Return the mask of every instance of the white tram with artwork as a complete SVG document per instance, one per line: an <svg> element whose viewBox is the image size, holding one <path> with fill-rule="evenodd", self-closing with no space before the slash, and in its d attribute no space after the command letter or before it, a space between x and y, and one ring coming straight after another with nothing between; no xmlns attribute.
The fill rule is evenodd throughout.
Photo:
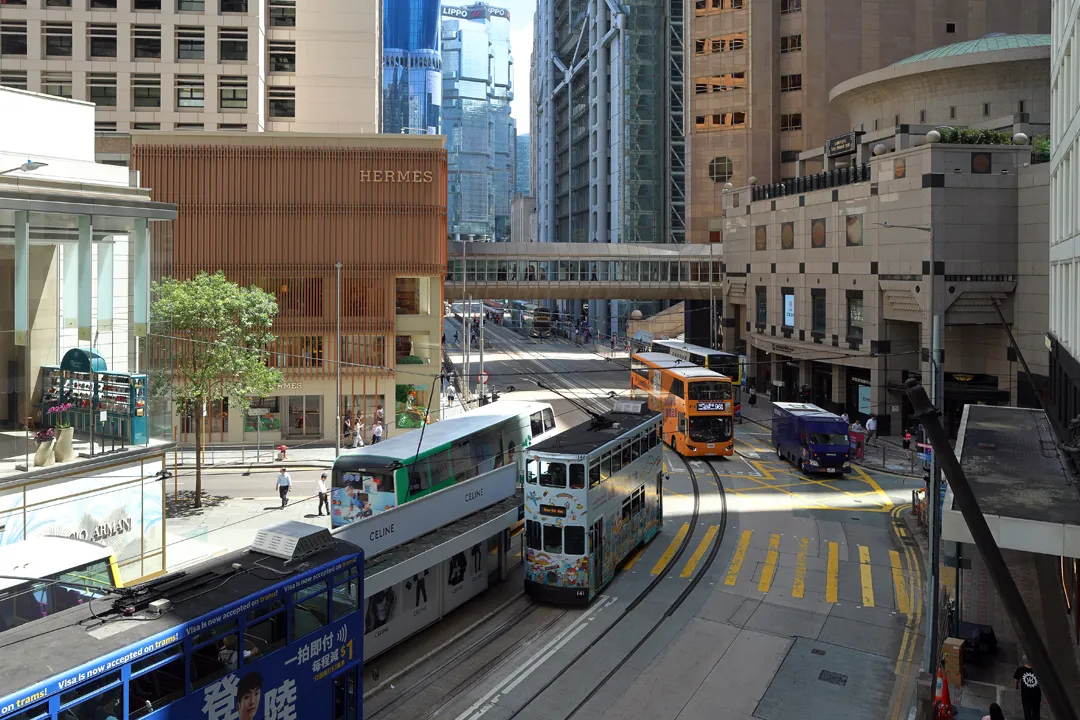
<svg viewBox="0 0 1080 720"><path fill-rule="evenodd" d="M562 604L587 604L613 578L617 567L640 545L653 539L663 523L661 413L649 411L644 401L618 401L613 410L533 446L526 451L525 518L526 522L525 589L535 599Z"/></svg>

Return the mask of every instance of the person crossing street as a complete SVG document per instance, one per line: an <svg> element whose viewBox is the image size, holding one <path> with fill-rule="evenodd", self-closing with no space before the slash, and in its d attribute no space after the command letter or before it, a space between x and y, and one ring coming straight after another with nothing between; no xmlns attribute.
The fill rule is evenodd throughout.
<svg viewBox="0 0 1080 720"><path fill-rule="evenodd" d="M285 467L281 467L276 480L276 486L279 492L281 503L281 509L285 508L288 502L288 494L292 485L292 479Z"/></svg>

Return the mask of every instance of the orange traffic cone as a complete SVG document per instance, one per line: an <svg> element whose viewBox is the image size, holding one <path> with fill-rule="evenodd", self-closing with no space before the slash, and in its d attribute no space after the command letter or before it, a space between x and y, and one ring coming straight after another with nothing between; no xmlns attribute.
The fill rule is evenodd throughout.
<svg viewBox="0 0 1080 720"><path fill-rule="evenodd" d="M952 705L948 682L942 668L939 666L937 673L937 680L935 694L935 720L950 720L955 717L955 710Z"/></svg>

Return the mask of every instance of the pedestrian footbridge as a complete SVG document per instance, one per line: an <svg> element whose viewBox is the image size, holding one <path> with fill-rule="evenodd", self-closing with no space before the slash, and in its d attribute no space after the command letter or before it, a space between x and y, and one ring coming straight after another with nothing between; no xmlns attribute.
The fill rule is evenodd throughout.
<svg viewBox="0 0 1080 720"><path fill-rule="evenodd" d="M450 242L448 250L448 272L445 284L445 298L450 301L470 296L476 299L708 300L711 283L720 286L722 245L696 244L692 245L568 243L522 243Z"/></svg>

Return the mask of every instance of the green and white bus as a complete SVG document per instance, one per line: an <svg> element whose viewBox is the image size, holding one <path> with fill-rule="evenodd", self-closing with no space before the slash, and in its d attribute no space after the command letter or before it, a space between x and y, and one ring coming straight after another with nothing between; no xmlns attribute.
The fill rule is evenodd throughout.
<svg viewBox="0 0 1080 720"><path fill-rule="evenodd" d="M524 481L523 449L556 433L554 412L548 403L501 400L488 405L425 427L421 445L420 431L414 431L368 446L343 453L333 465L331 494L333 527L340 527L509 464L518 464L520 482Z"/></svg>

